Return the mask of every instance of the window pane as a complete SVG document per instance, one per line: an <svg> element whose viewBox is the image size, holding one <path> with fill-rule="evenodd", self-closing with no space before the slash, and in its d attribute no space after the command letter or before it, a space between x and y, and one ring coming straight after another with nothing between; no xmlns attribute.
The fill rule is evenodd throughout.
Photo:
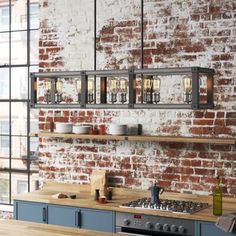
<svg viewBox="0 0 236 236"><path fill-rule="evenodd" d="M11 111L12 115L12 134L15 135L26 135L27 133L27 103L19 102L14 102L16 103L12 103Z"/></svg>
<svg viewBox="0 0 236 236"><path fill-rule="evenodd" d="M38 173L39 169L38 163L38 159L39 143L39 139L35 137L31 137L30 140L30 161L31 159L30 166L30 191L34 191L34 190L38 189L38 181L39 177Z"/></svg>
<svg viewBox="0 0 236 236"><path fill-rule="evenodd" d="M0 61L0 65L4 65L9 64L9 33L0 33L0 50L1 54Z"/></svg>
<svg viewBox="0 0 236 236"><path fill-rule="evenodd" d="M0 171L0 202L3 203L9 203L9 173L1 173Z"/></svg>
<svg viewBox="0 0 236 236"><path fill-rule="evenodd" d="M17 180L17 194L19 194L26 193L28 190L28 181L26 180Z"/></svg>
<svg viewBox="0 0 236 236"><path fill-rule="evenodd" d="M12 10L11 15L12 13L12 20L11 18L12 24L12 30L19 30L26 29L27 27L27 0L15 0L17 1L12 1Z"/></svg>
<svg viewBox="0 0 236 236"><path fill-rule="evenodd" d="M30 140L30 159L31 163L29 164L31 164L30 169L32 171L37 171L38 173L38 156L39 146L39 142L38 138L34 137L31 137Z"/></svg>
<svg viewBox="0 0 236 236"><path fill-rule="evenodd" d="M1 68L0 71L0 99L9 99L9 69L7 68Z"/></svg>
<svg viewBox="0 0 236 236"><path fill-rule="evenodd" d="M30 64L38 64L39 60L38 59L39 55L38 46L39 34L38 30L33 30L32 32L31 30L30 37Z"/></svg>
<svg viewBox="0 0 236 236"><path fill-rule="evenodd" d="M31 109L30 114L30 133L37 133L39 132L38 121L38 110L36 109Z"/></svg>
<svg viewBox="0 0 236 236"><path fill-rule="evenodd" d="M12 78L11 91L11 95L12 99L27 99L28 97L28 71L27 67L20 67L16 68L12 68Z"/></svg>
<svg viewBox="0 0 236 236"><path fill-rule="evenodd" d="M9 29L9 4L8 6L4 5L6 6L0 6L0 31L8 31Z"/></svg>
<svg viewBox="0 0 236 236"><path fill-rule="evenodd" d="M0 135L5 134L3 135L9 134L9 103L7 102L0 102L1 109L0 118Z"/></svg>
<svg viewBox="0 0 236 236"><path fill-rule="evenodd" d="M27 170L27 138L25 137L18 137L20 136L14 137L13 135L12 140L12 164L12 169L23 170Z"/></svg>
<svg viewBox="0 0 236 236"><path fill-rule="evenodd" d="M30 175L30 191L34 191L38 189L39 189L39 176L38 172L36 172L32 171Z"/></svg>
<svg viewBox="0 0 236 236"><path fill-rule="evenodd" d="M11 43L12 48L11 55L11 63L14 64L26 64L27 62L27 33L26 31L22 31L20 32L13 32L11 38L12 42Z"/></svg>
<svg viewBox="0 0 236 236"><path fill-rule="evenodd" d="M39 67L37 66L30 66L30 72L39 72Z"/></svg>
<svg viewBox="0 0 236 236"><path fill-rule="evenodd" d="M10 140L9 136L4 136L0 135L0 168L9 168L9 154L10 144Z"/></svg>
<svg viewBox="0 0 236 236"><path fill-rule="evenodd" d="M36 0L32 1L31 0L30 7L30 29L38 29L39 27L39 4L38 2L40 1L34 1Z"/></svg>
<svg viewBox="0 0 236 236"><path fill-rule="evenodd" d="M26 173L18 173L14 172L16 173L12 173L11 178L11 195L13 196L15 195L24 193L28 191L28 174Z"/></svg>

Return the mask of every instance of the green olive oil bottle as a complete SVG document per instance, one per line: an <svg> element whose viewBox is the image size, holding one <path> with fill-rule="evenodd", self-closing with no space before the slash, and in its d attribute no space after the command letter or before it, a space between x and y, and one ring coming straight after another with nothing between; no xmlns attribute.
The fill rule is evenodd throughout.
<svg viewBox="0 0 236 236"><path fill-rule="evenodd" d="M222 214L222 190L220 186L220 180L219 176L217 176L216 181L215 187L213 191L213 214L217 216L223 215Z"/></svg>

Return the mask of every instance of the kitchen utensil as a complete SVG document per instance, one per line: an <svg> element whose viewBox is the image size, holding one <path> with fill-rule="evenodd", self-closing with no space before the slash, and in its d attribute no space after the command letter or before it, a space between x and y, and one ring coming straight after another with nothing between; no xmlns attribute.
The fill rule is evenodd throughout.
<svg viewBox="0 0 236 236"><path fill-rule="evenodd" d="M56 127L55 132L60 133L72 133L72 123L66 123L59 122L55 123L56 125Z"/></svg>
<svg viewBox="0 0 236 236"><path fill-rule="evenodd" d="M101 196L99 199L99 203L102 204L106 203L106 197L105 196Z"/></svg>
<svg viewBox="0 0 236 236"><path fill-rule="evenodd" d="M164 188L157 186L155 182L154 186L152 186L148 189L151 191L151 203L154 204L158 204L160 202L159 195L160 193L161 195L164 191Z"/></svg>
<svg viewBox="0 0 236 236"><path fill-rule="evenodd" d="M108 133L112 135L125 135L127 132L127 125L111 124L110 124L108 129Z"/></svg>
<svg viewBox="0 0 236 236"><path fill-rule="evenodd" d="M97 201L98 201L100 196L99 189L95 189L95 198L93 198Z"/></svg>
<svg viewBox="0 0 236 236"><path fill-rule="evenodd" d="M89 129L92 127L90 126L83 125L85 126L81 125L73 125L73 133L78 134L88 134L89 133Z"/></svg>
<svg viewBox="0 0 236 236"><path fill-rule="evenodd" d="M104 124L102 124L98 126L98 133L101 135L105 135L105 130L106 128Z"/></svg>

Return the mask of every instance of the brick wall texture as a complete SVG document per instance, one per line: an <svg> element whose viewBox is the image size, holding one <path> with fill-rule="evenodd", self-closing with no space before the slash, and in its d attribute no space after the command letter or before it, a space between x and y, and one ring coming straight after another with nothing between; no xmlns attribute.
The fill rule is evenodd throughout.
<svg viewBox="0 0 236 236"><path fill-rule="evenodd" d="M55 121L95 124L123 123L130 124L142 124L144 134L221 137L236 137L236 2L232 0L165 0L144 0L144 66L149 68L195 66L214 68L216 72L214 90L214 98L215 108L211 110L151 110L147 109L139 110L68 110L39 110L39 121L40 131L49 128L49 121ZM146 189L155 181L170 191L203 194L210 194L217 174L221 176L224 195L235 196L236 182L236 148L232 145L223 145L145 142L109 141L95 141L54 138L41 138L39 151L40 179L45 180L75 183L89 183L92 169L107 169L109 177L109 181L112 186ZM39 45L40 71L93 69L94 65L93 46L93 30L94 26L93 17L94 12L92 0L75 1L71 0L52 0L41 2L41 31ZM141 35L140 0L97 0L97 69L123 69L132 66L141 67L140 41Z"/></svg>

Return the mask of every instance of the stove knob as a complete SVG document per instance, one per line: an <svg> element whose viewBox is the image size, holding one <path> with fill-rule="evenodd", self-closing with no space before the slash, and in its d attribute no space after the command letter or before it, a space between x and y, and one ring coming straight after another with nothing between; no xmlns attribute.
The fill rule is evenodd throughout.
<svg viewBox="0 0 236 236"><path fill-rule="evenodd" d="M177 230L177 226L175 225L171 225L171 232L176 232Z"/></svg>
<svg viewBox="0 0 236 236"><path fill-rule="evenodd" d="M153 224L150 222L146 222L146 225L145 225L147 229L152 229L153 228Z"/></svg>
<svg viewBox="0 0 236 236"><path fill-rule="evenodd" d="M185 231L185 229L181 224L178 228L179 233L182 233L182 235Z"/></svg>
<svg viewBox="0 0 236 236"><path fill-rule="evenodd" d="M160 223L156 223L155 226L156 230L161 230L162 229L162 225Z"/></svg>
<svg viewBox="0 0 236 236"><path fill-rule="evenodd" d="M129 219L124 219L124 221L123 221L125 226L131 225L129 224L131 223Z"/></svg>
<svg viewBox="0 0 236 236"><path fill-rule="evenodd" d="M170 230L170 226L168 224L164 224L163 226L163 230L166 232Z"/></svg>

